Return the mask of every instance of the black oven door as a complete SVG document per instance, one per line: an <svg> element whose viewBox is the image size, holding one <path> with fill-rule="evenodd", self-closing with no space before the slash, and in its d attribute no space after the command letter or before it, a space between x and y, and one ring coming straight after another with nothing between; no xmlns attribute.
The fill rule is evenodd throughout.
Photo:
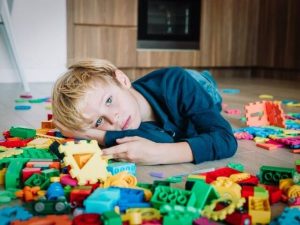
<svg viewBox="0 0 300 225"><path fill-rule="evenodd" d="M199 49L200 37L200 6L201 8L200 0L139 0L138 7L138 48L179 49Z"/></svg>

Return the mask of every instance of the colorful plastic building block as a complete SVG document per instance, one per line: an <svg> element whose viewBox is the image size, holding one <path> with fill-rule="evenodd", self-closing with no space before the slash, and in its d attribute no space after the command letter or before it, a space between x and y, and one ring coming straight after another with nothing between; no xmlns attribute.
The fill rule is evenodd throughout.
<svg viewBox="0 0 300 225"><path fill-rule="evenodd" d="M9 131L11 136L14 137L18 137L23 139L34 138L36 135L36 130L34 129L22 127L11 127Z"/></svg>
<svg viewBox="0 0 300 225"><path fill-rule="evenodd" d="M120 215L118 214L114 211L109 211L102 213L102 217L101 218L104 225L122 225L122 221Z"/></svg>
<svg viewBox="0 0 300 225"><path fill-rule="evenodd" d="M300 224L300 219L299 217L300 213L300 209L296 208L285 208L281 215L270 223L270 225L285 225L296 224Z"/></svg>
<svg viewBox="0 0 300 225"><path fill-rule="evenodd" d="M241 198L237 200L230 197L221 197L220 199L214 200L208 205L206 205L202 211L202 216L206 217L215 221L222 220L223 220L227 217L225 216L232 214L235 210L236 209L240 208L245 202L245 198ZM226 206L224 208L217 210L216 211L218 203L222 203Z"/></svg>
<svg viewBox="0 0 300 225"><path fill-rule="evenodd" d="M10 162L7 168L5 176L5 187L6 189L13 188L21 188L21 172L24 165L29 159L25 159L19 158L21 159L15 159L11 161Z"/></svg>
<svg viewBox="0 0 300 225"><path fill-rule="evenodd" d="M47 190L46 195L47 199L50 200L54 200L65 196L64 194L64 190L62 184L58 182L53 182L55 183L51 183Z"/></svg>
<svg viewBox="0 0 300 225"><path fill-rule="evenodd" d="M276 102L268 101L263 101L261 102L249 103L249 104L245 106L245 115L247 119L246 123L248 127L249 126L264 126L271 125L284 128L285 126L285 120L282 108L281 109L280 103Z"/></svg>
<svg viewBox="0 0 300 225"><path fill-rule="evenodd" d="M193 220L194 220L200 217L200 210L193 207L187 207L176 205L171 205L173 206L166 204L168 205L165 205L161 206L160 211L163 216L163 224L170 225L176 224L177 225L185 225L192 224Z"/></svg>
<svg viewBox="0 0 300 225"><path fill-rule="evenodd" d="M243 211L237 210L236 209L233 213L226 216L225 220L228 224L233 225L248 225L252 224L251 220L251 216L246 212L242 210Z"/></svg>
<svg viewBox="0 0 300 225"><path fill-rule="evenodd" d="M121 172L126 171L134 176L136 175L136 165L134 163L126 162L112 162L114 163L109 163L107 167L107 171L114 175Z"/></svg>
<svg viewBox="0 0 300 225"><path fill-rule="evenodd" d="M114 208L117 204L120 199L121 194L119 189L103 188L97 188L93 193L84 200L83 204L85 207L85 211L88 213L98 213L100 214L105 212L108 211L114 210Z"/></svg>
<svg viewBox="0 0 300 225"><path fill-rule="evenodd" d="M168 204L172 206L172 205L191 206L195 206L196 201L196 197L194 193L193 192L180 189L163 186L160 186L156 187L155 191L151 199L151 204L152 202L153 207L158 209L163 205Z"/></svg>
<svg viewBox="0 0 300 225"><path fill-rule="evenodd" d="M196 197L196 201L194 205L195 208L202 210L204 207L206 205L212 201L218 199L220 196L218 192L213 188L213 186L206 183L202 180L198 180L197 182L196 180L191 190L195 195Z"/></svg>
<svg viewBox="0 0 300 225"><path fill-rule="evenodd" d="M112 176L109 176L105 182L104 181L103 187L117 186L120 187L134 187L137 185L137 181L136 177L130 174L126 171L122 171L124 172L121 172Z"/></svg>
<svg viewBox="0 0 300 225"><path fill-rule="evenodd" d="M49 216L41 217L34 217L26 221L22 221L18 220L11 222L11 224L9 225L51 225L70 225L72 224L72 220L66 215L59 215L61 216L53 215L47 215Z"/></svg>
<svg viewBox="0 0 300 225"><path fill-rule="evenodd" d="M249 215L251 215L253 225L254 224L266 224L270 223L271 217L271 212L270 205L268 199L264 198L256 197L251 197L250 195L249 199L248 204Z"/></svg>
<svg viewBox="0 0 300 225"><path fill-rule="evenodd" d="M87 197L91 195L92 191L92 187L90 186L79 186L77 187L76 187L71 190L70 191L70 197L69 197L72 208L81 207L83 207L83 202Z"/></svg>
<svg viewBox="0 0 300 225"><path fill-rule="evenodd" d="M139 213L143 221L144 221L160 220L161 216L160 211L154 208L131 208L126 210L126 213L123 217L122 215L122 220L125 221L130 219L125 217L127 217L126 215L133 213Z"/></svg>
<svg viewBox="0 0 300 225"><path fill-rule="evenodd" d="M59 151L65 155L64 161L66 166L67 165L71 167L69 172L72 177L77 179L79 185L84 185L89 182L89 183L93 184L101 180L106 181L108 174L106 167L107 167L107 161L102 159L101 154L102 154L101 150L98 145L97 141L95 140L90 141L90 142L82 140L77 143L73 142L68 142L64 144L59 146Z"/></svg>
<svg viewBox="0 0 300 225"><path fill-rule="evenodd" d="M9 225L12 221L18 220L22 220L21 221L30 219L32 216L32 214L31 214L23 208L19 206L16 206L12 207L6 207L1 209L0 212L0 218L1 224L5 225Z"/></svg>
<svg viewBox="0 0 300 225"><path fill-rule="evenodd" d="M55 200L49 200L44 197L41 197L40 199L34 202L29 203L29 206L35 215L40 215L57 214L66 214L70 212L70 206L69 204L64 197L61 197Z"/></svg>
<svg viewBox="0 0 300 225"><path fill-rule="evenodd" d="M99 214L87 213L79 215L78 215L73 219L72 224L73 225L101 225L103 224L101 220L101 218Z"/></svg>
<svg viewBox="0 0 300 225"><path fill-rule="evenodd" d="M269 166L262 166L259 173L260 181L262 184L273 185L278 185L280 180L283 179L289 178L293 178L294 172L295 174L295 169L293 168L288 168Z"/></svg>

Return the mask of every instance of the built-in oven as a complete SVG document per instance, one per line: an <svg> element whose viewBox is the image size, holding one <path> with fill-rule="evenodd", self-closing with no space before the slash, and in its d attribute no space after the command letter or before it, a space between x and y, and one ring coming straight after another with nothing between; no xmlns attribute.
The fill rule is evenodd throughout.
<svg viewBox="0 0 300 225"><path fill-rule="evenodd" d="M200 22L201 0L138 0L138 42L137 44L138 48L177 49L199 49L200 37Z"/></svg>

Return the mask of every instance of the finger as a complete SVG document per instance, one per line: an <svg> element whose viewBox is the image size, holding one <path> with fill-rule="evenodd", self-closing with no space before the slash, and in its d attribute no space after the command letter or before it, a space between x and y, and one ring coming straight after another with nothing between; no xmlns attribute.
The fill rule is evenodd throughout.
<svg viewBox="0 0 300 225"><path fill-rule="evenodd" d="M144 139L138 136L134 136L132 137L126 137L118 139L115 141L119 144L122 144L123 143L137 141L142 139Z"/></svg>
<svg viewBox="0 0 300 225"><path fill-rule="evenodd" d="M113 158L119 161L129 161L129 160L126 153L117 153L119 154L115 154L114 153Z"/></svg>
<svg viewBox="0 0 300 225"><path fill-rule="evenodd" d="M104 156L105 155L113 155L121 153L123 153L127 152L127 149L125 145L118 145L108 148L102 150Z"/></svg>

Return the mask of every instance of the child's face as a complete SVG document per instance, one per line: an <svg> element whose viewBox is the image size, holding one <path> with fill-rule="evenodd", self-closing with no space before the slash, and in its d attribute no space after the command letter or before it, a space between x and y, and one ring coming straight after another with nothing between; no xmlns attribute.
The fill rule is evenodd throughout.
<svg viewBox="0 0 300 225"><path fill-rule="evenodd" d="M102 130L121 130L134 129L138 128L141 122L141 115L138 103L135 97L130 90L130 85L128 86L122 84L122 87L112 84L105 84L101 82L98 82L97 85L85 94L83 102L78 106L83 116L92 122L89 126L92 128L96 128Z"/></svg>

